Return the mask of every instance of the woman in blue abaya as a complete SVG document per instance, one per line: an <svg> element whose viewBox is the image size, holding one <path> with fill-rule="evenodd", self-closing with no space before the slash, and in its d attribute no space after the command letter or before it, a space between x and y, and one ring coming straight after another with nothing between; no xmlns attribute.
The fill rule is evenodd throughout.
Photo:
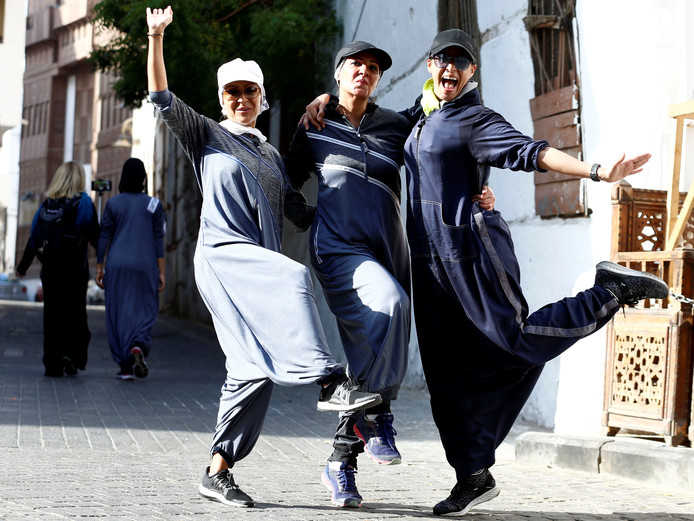
<svg viewBox="0 0 694 521"><path fill-rule="evenodd" d="M102 219L98 250L96 280L98 285L105 289L105 297L107 321L107 334L113 358L120 367L118 377L125 380L146 377L149 372L144 358L149 354L152 328L158 315L159 305L159 292L163 290L165 283L164 242L165 230L165 215L161 202L143 192L146 182L146 173L144 165L139 159L130 158L124 164L119 185L120 194L107 201ZM106 268L104 271L104 257L106 257Z"/></svg>

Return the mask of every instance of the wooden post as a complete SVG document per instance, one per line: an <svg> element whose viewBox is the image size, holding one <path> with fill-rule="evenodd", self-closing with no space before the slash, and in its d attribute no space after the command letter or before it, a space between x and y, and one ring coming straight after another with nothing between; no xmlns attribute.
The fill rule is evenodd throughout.
<svg viewBox="0 0 694 521"><path fill-rule="evenodd" d="M668 112L669 117L676 118L676 129L673 172L671 183L668 191L667 206L667 225L665 251L673 250L688 220L694 206L694 182L689 190L681 211L678 212L679 190L683 140L685 119L694 119L694 100L670 106Z"/></svg>

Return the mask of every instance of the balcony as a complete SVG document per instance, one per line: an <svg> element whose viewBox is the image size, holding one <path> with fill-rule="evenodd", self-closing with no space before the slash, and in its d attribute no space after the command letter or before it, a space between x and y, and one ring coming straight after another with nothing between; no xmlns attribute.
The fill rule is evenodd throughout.
<svg viewBox="0 0 694 521"><path fill-rule="evenodd" d="M39 43L56 40L56 37L53 28L53 23L55 11L54 6L47 6L39 11L27 15L26 40L26 48Z"/></svg>

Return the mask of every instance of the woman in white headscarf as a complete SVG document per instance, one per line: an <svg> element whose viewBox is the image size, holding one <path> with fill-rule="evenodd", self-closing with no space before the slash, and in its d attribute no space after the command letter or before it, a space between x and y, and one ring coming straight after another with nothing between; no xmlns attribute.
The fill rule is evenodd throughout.
<svg viewBox="0 0 694 521"><path fill-rule="evenodd" d="M322 385L317 409L329 411L358 410L380 402L380 395L361 392L348 382L344 369L330 354L317 311L314 289L307 268L280 254L284 200L289 186L280 155L255 126L258 115L268 107L263 86L263 74L257 63L236 58L218 69L218 96L225 118L220 124L197 113L169 91L163 55L163 32L173 19L172 8L147 10L149 50L148 57L148 86L152 102L191 160L203 197L199 237L194 260L196 284L212 316L218 339L226 357L227 378L222 388L217 426L211 449L212 460L203 477L199 490L201 496L233 506L252 507L255 502L236 485L230 470L236 462L248 455L258 439L269 405L274 384L295 385L315 382Z"/></svg>

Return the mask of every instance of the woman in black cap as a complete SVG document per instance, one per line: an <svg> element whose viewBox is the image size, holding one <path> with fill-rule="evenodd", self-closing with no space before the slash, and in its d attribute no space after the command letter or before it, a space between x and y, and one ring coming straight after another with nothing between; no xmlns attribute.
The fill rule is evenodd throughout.
<svg viewBox="0 0 694 521"><path fill-rule="evenodd" d="M503 441L532 391L545 363L584 337L606 324L621 306L646 298L664 298L668 292L667 284L656 277L607 262L598 263L595 285L578 295L544 307L530 315L521 289L519 268L508 226L497 211L488 211L475 197L488 180L491 166L526 171L554 171L577 177L614 182L640 171L651 154L618 160L607 168L579 160L521 134L499 115L481 104L476 82L470 81L476 70L476 51L473 39L459 28L438 33L432 44L426 66L431 75L414 107L403 112L414 126L407 140L404 155L408 178L408 202L407 229L412 265L414 311L423 368L431 396L432 411L450 464L456 471L457 483L448 498L435 505L434 514L467 513L471 507L496 497L499 491L488 469L494 464L496 447ZM324 122L316 101L307 110L307 120L320 128Z"/></svg>
<svg viewBox="0 0 694 521"><path fill-rule="evenodd" d="M401 463L401 456L395 444L391 402L396 399L407 368L411 318L409 257L400 209L402 150L411 126L404 116L376 105L370 98L383 73L393 63L387 53L367 42L355 41L340 50L335 57L335 78L339 87L339 96L330 98L325 108L324 130L299 126L284 161L295 189L300 188L314 172L319 182L317 205L311 233L311 260L331 310L336 317L349 373L364 389L381 394L382 403L363 412L341 413L333 445L334 450L322 475L322 482L332 491L332 502L337 506L359 507L362 500L355 482L358 454L365 450L372 460L385 465ZM493 207L493 194L485 191L484 204ZM292 221L294 208L289 207L286 212Z"/></svg>
<svg viewBox="0 0 694 521"><path fill-rule="evenodd" d="M120 193L108 201L103 212L97 257L96 282L105 292L108 341L114 361L119 364L120 370L117 376L124 380L131 380L136 376L142 379L148 375L148 368L144 358L149 354L151 342L151 331L159 312L159 294L165 287L165 260L164 256L165 214L161 202L145 193L147 176L144 164L138 158L129 158L123 165L119 188Z"/></svg>
<svg viewBox="0 0 694 521"><path fill-rule="evenodd" d="M474 505L493 499L499 492L488 469L495 463L495 450L505 438L534 387L545 363L584 337L604 326L621 306L645 298L664 298L668 293L667 285L656 277L607 262L598 263L595 286L571 298L547 305L530 315L520 284L520 274L509 229L498 211L486 211L473 201L473 196L488 180L491 167L544 172L549 170L595 181L614 182L642 170L650 154L619 160L607 167L585 163L518 132L498 114L482 105L475 83L470 81L476 70L476 53L473 38L457 28L439 33L433 42L426 65L431 76L412 115L419 116L405 146L405 161L408 175L409 207L407 225L412 264L415 317L423 366L431 398L432 410L448 459L456 471L457 483L448 498L434 506L434 514L466 513Z"/></svg>
<svg viewBox="0 0 694 521"><path fill-rule="evenodd" d="M334 449L322 474L322 481L332 493L332 503L338 506L359 507L363 499L356 488L357 455L366 449L368 455L380 464L399 464L401 456L395 445L391 402L396 399L407 368L411 310L409 257L400 211L400 168L403 164L402 147L410 128L407 118L373 104L370 98L382 75L391 65L391 57L384 51L364 41L354 41L340 50L335 57L335 76L340 93L327 104L324 130L298 128L285 159L287 171L295 188L301 188L313 172L318 179L317 209L299 209L309 217L303 224L304 229L312 222L310 249L312 263L332 312L336 317L350 377L366 390L381 394L382 403L363 411L341 413L333 444ZM293 212L296 208L288 206L285 212L289 219L300 224Z"/></svg>

